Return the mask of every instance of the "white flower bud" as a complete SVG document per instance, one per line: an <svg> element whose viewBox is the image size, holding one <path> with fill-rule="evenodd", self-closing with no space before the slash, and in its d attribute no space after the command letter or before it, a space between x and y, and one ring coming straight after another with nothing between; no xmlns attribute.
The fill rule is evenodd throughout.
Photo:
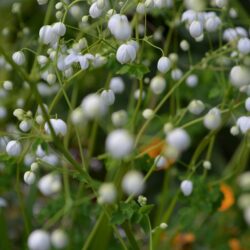
<svg viewBox="0 0 250 250"><path fill-rule="evenodd" d="M81 104L82 110L83 108L83 113L85 114L87 118L91 119L98 118L102 116L106 113L107 109L107 107L105 103L101 97L99 96L101 95L93 94L88 94L83 100Z"/></svg>
<svg viewBox="0 0 250 250"><path fill-rule="evenodd" d="M202 35L203 33L203 26L201 22L196 20L192 21L192 22L189 28L190 35L194 38L196 38Z"/></svg>
<svg viewBox="0 0 250 250"><path fill-rule="evenodd" d="M3 84L3 88L8 91L12 90L13 88L13 83L12 82L7 80L8 81L4 81Z"/></svg>
<svg viewBox="0 0 250 250"><path fill-rule="evenodd" d="M245 107L248 112L250 112L250 97L248 97L245 101Z"/></svg>
<svg viewBox="0 0 250 250"><path fill-rule="evenodd" d="M7 115L7 109L5 107L1 107L0 105L0 119L4 119Z"/></svg>
<svg viewBox="0 0 250 250"><path fill-rule="evenodd" d="M23 111L25 110L18 108L20 109L15 109L13 113L14 116L19 120L23 120L25 112Z"/></svg>
<svg viewBox="0 0 250 250"><path fill-rule="evenodd" d="M232 128L231 126L230 133L234 136L235 136L239 135L240 131L239 132L239 127L237 126L233 126Z"/></svg>
<svg viewBox="0 0 250 250"><path fill-rule="evenodd" d="M118 127L122 127L123 126L127 123L128 117L127 112L125 110L122 110L112 113L111 119L114 126Z"/></svg>
<svg viewBox="0 0 250 250"><path fill-rule="evenodd" d="M239 207L239 208L243 209L243 210L248 208L249 206L250 208L250 194L248 193L244 194L241 194L238 199L237 204ZM246 190L249 190L249 186L248 187ZM249 185L249 183L247 184Z"/></svg>
<svg viewBox="0 0 250 250"><path fill-rule="evenodd" d="M52 28L55 34L60 37L64 36L66 32L66 28L65 24L61 22L57 22L58 23L54 23L52 26Z"/></svg>
<svg viewBox="0 0 250 250"><path fill-rule="evenodd" d="M237 9L231 8L229 10L229 16L232 18L237 18L238 16L238 12L235 10Z"/></svg>
<svg viewBox="0 0 250 250"><path fill-rule="evenodd" d="M50 248L50 237L48 233L44 230L38 229L36 230L35 230L29 235L28 240L28 246L30 250L49 250Z"/></svg>
<svg viewBox="0 0 250 250"><path fill-rule="evenodd" d="M38 187L41 193L46 196L50 196L55 194L59 192L60 191L62 187L61 180L59 175L56 175L52 173L51 173L44 176L40 179L38 183Z"/></svg>
<svg viewBox="0 0 250 250"><path fill-rule="evenodd" d="M97 4L98 8L103 9L105 6L105 0L97 0Z"/></svg>
<svg viewBox="0 0 250 250"><path fill-rule="evenodd" d="M38 4L40 5L44 5L48 3L48 0L37 0Z"/></svg>
<svg viewBox="0 0 250 250"><path fill-rule="evenodd" d="M177 68L175 70L174 68L171 72L171 75L172 79L176 81L180 79L181 78L183 74L181 70Z"/></svg>
<svg viewBox="0 0 250 250"><path fill-rule="evenodd" d="M154 163L158 169L164 168L167 164L167 160L164 156L160 155L159 155L155 158Z"/></svg>
<svg viewBox="0 0 250 250"><path fill-rule="evenodd" d="M182 192L184 196L188 196L191 195L191 194L193 190L193 183L189 180L184 180L183 182L182 180L180 187Z"/></svg>
<svg viewBox="0 0 250 250"><path fill-rule="evenodd" d="M84 113L82 109L82 108L79 107L77 108L76 109L72 111L71 116L71 122L75 125L83 125L86 121L86 116L85 118Z"/></svg>
<svg viewBox="0 0 250 250"><path fill-rule="evenodd" d="M35 119L38 124L41 125L43 124L44 120L42 115L37 115Z"/></svg>
<svg viewBox="0 0 250 250"><path fill-rule="evenodd" d="M164 133L167 134L172 130L173 130L173 124L169 122L167 123L165 123L163 129Z"/></svg>
<svg viewBox="0 0 250 250"><path fill-rule="evenodd" d="M96 54L92 62L93 67L96 68L100 67L106 64L107 60L107 58L103 56L99 55L101 54Z"/></svg>
<svg viewBox="0 0 250 250"><path fill-rule="evenodd" d="M68 243L68 237L64 230L60 229L58 229L54 230L51 234L51 243L53 246L54 247L58 249L62 249L66 247Z"/></svg>
<svg viewBox="0 0 250 250"><path fill-rule="evenodd" d="M203 162L203 168L207 170L209 170L213 167L212 166L211 162L206 160L206 161Z"/></svg>
<svg viewBox="0 0 250 250"><path fill-rule="evenodd" d="M54 45L57 41L58 37L51 26L49 25L44 25L46 26L42 26L39 32L39 37L41 42L45 44L49 44Z"/></svg>
<svg viewBox="0 0 250 250"><path fill-rule="evenodd" d="M85 16L82 17L82 21L83 23L87 23L89 18L86 14Z"/></svg>
<svg viewBox="0 0 250 250"><path fill-rule="evenodd" d="M238 118L236 123L237 125L240 129L243 134L247 133L249 131L250 127L250 117L244 116L240 116L242 117Z"/></svg>
<svg viewBox="0 0 250 250"><path fill-rule="evenodd" d="M37 56L37 61L40 66L45 66L47 64L48 60L49 59L45 56L41 55L39 56Z"/></svg>
<svg viewBox="0 0 250 250"><path fill-rule="evenodd" d="M152 6L153 8L154 3L153 0L146 0L145 2L145 6L150 9Z"/></svg>
<svg viewBox="0 0 250 250"><path fill-rule="evenodd" d="M238 87L245 86L243 85L248 85L250 82L250 74L248 69L247 68L247 67L240 65L233 67L230 72L230 80L233 86Z"/></svg>
<svg viewBox="0 0 250 250"><path fill-rule="evenodd" d="M165 223L162 223L158 226L163 230L165 229L169 226Z"/></svg>
<svg viewBox="0 0 250 250"><path fill-rule="evenodd" d="M39 166L37 162L34 162L32 163L30 168L32 172L36 172L39 168Z"/></svg>
<svg viewBox="0 0 250 250"><path fill-rule="evenodd" d="M115 38L119 40L127 40L130 38L132 31L128 20L126 16L124 15L119 14L115 14L110 18L108 23L108 27L110 31Z"/></svg>
<svg viewBox="0 0 250 250"><path fill-rule="evenodd" d="M42 147L41 145L38 145L36 150L36 154L38 158L39 156L41 158L46 155L46 153Z"/></svg>
<svg viewBox="0 0 250 250"><path fill-rule="evenodd" d="M55 9L58 10L59 10L63 8L63 3L62 2L58 2L57 4L56 2Z"/></svg>
<svg viewBox="0 0 250 250"><path fill-rule="evenodd" d="M31 128L32 125L30 120L23 120L19 125L20 130L24 132L28 132Z"/></svg>
<svg viewBox="0 0 250 250"><path fill-rule="evenodd" d="M153 0L154 4L154 7L159 8L163 8L167 6L167 1L165 0Z"/></svg>
<svg viewBox="0 0 250 250"><path fill-rule="evenodd" d="M80 20L81 16L83 15L82 11L82 7L79 5L73 5L69 10L69 11L73 18L75 18L77 21Z"/></svg>
<svg viewBox="0 0 250 250"><path fill-rule="evenodd" d="M156 76L153 78L152 79L150 83L150 88L154 94L158 95L162 94L164 90L166 87L166 80L161 76Z"/></svg>
<svg viewBox="0 0 250 250"><path fill-rule="evenodd" d="M50 121L51 125L54 130L55 134L59 136L65 136L67 132L67 126L65 122L63 120L59 119L50 119ZM45 131L47 134L51 134L50 128L48 123L46 122L44 126Z"/></svg>
<svg viewBox="0 0 250 250"><path fill-rule="evenodd" d="M54 166L58 165L59 161L58 156L54 154L49 154L47 155L46 155L42 157L42 161L43 161L52 166Z"/></svg>
<svg viewBox="0 0 250 250"><path fill-rule="evenodd" d="M36 178L35 174L34 173L30 171L26 171L24 175L24 181L26 184L31 185L35 182Z"/></svg>
<svg viewBox="0 0 250 250"><path fill-rule="evenodd" d="M107 18L111 18L111 16L115 15L117 13L115 9L109 9L106 14Z"/></svg>
<svg viewBox="0 0 250 250"><path fill-rule="evenodd" d="M198 100L194 100L190 102L188 106L188 111L193 114L195 115L199 115L204 111L205 107L204 103L202 101Z"/></svg>
<svg viewBox="0 0 250 250"><path fill-rule="evenodd" d="M6 147L6 151L9 156L11 156L16 157L20 155L22 149L21 146L20 142L19 142L15 140L10 140L12 141L9 141Z"/></svg>
<svg viewBox="0 0 250 250"><path fill-rule="evenodd" d="M57 20L59 20L63 18L63 12L61 11L56 11L56 12L55 16Z"/></svg>
<svg viewBox="0 0 250 250"><path fill-rule="evenodd" d="M160 73L165 73L169 70L171 66L171 62L168 57L162 57L158 60L157 67L158 71L162 72Z"/></svg>
<svg viewBox="0 0 250 250"><path fill-rule="evenodd" d="M220 127L221 123L221 113L219 109L217 108L212 108L205 116L203 122L205 127L210 130L218 129Z"/></svg>
<svg viewBox="0 0 250 250"><path fill-rule="evenodd" d="M246 171L248 172L245 172L239 175L237 179L237 183L240 187L241 189L245 190L249 190L250 188L250 171Z"/></svg>
<svg viewBox="0 0 250 250"><path fill-rule="evenodd" d="M145 97L145 91L142 91L142 94L141 91L142 90L138 89L134 91L134 97L137 101L140 97L141 96L142 101Z"/></svg>
<svg viewBox="0 0 250 250"><path fill-rule="evenodd" d="M142 114L144 118L148 120L149 119L151 119L154 115L154 111L151 109L145 109Z"/></svg>
<svg viewBox="0 0 250 250"><path fill-rule="evenodd" d="M227 0L215 0L215 3L217 7L222 8L226 6L228 2Z"/></svg>
<svg viewBox="0 0 250 250"><path fill-rule="evenodd" d="M144 14L146 13L146 8L145 3L138 3L136 8L136 12L143 15Z"/></svg>
<svg viewBox="0 0 250 250"><path fill-rule="evenodd" d="M239 51L240 52L245 55L245 54L249 54L250 52L250 39L246 38L240 38L238 42L237 47Z"/></svg>
<svg viewBox="0 0 250 250"><path fill-rule="evenodd" d="M115 130L109 134L106 140L106 149L112 156L113 157L119 159L119 158L123 158L127 156L132 152L134 145L134 140L132 136L127 130L122 129L118 129L116 130Z"/></svg>
<svg viewBox="0 0 250 250"><path fill-rule="evenodd" d="M120 45L116 53L116 58L121 64L125 64L131 62L133 62L136 58L136 50L134 46L130 44L124 44Z"/></svg>
<svg viewBox="0 0 250 250"><path fill-rule="evenodd" d="M103 9L99 8L97 2L94 2L90 7L89 11L89 15L94 19L100 17L102 15Z"/></svg>
<svg viewBox="0 0 250 250"><path fill-rule="evenodd" d="M245 209L244 212L244 218L247 224L250 226L250 207L249 207Z"/></svg>
<svg viewBox="0 0 250 250"><path fill-rule="evenodd" d="M16 52L12 55L13 62L14 61L17 65L21 65L20 66L24 64L26 60L25 61L25 56L23 52L22 51L18 51Z"/></svg>
<svg viewBox="0 0 250 250"><path fill-rule="evenodd" d="M174 53L170 53L169 56L169 58L172 64L176 64L177 63L179 59L178 54Z"/></svg>
<svg viewBox="0 0 250 250"><path fill-rule="evenodd" d="M189 41L183 40L180 42L180 48L184 51L188 51L190 48L190 46L188 42Z"/></svg>
<svg viewBox="0 0 250 250"><path fill-rule="evenodd" d="M1 197L0 198L0 208L2 208L7 207L7 203L5 199Z"/></svg>
<svg viewBox="0 0 250 250"><path fill-rule="evenodd" d="M217 16L213 16L211 17L206 20L205 27L207 31L212 32L216 31L221 23L221 21Z"/></svg>
<svg viewBox="0 0 250 250"><path fill-rule="evenodd" d="M198 82L198 77L195 75L190 75L186 80L186 85L192 88L193 87L197 86Z"/></svg>
<svg viewBox="0 0 250 250"><path fill-rule="evenodd" d="M122 181L122 188L124 192L128 195L138 195L142 193L144 189L144 186L143 175L139 172L135 170L130 170L132 171L127 172L123 178Z"/></svg>
<svg viewBox="0 0 250 250"><path fill-rule="evenodd" d="M99 193L98 202L102 204L110 204L114 202L116 198L117 194L116 188L114 184L112 183L103 183L100 187L98 193Z"/></svg>
<svg viewBox="0 0 250 250"><path fill-rule="evenodd" d="M64 70L63 73L66 78L68 78L72 76L74 72L73 73L73 68L71 67L69 68Z"/></svg>
<svg viewBox="0 0 250 250"><path fill-rule="evenodd" d="M115 101L115 97L114 92L110 89L108 90L104 90L100 93L102 94L100 95L104 103L108 106L112 105L112 103L113 105Z"/></svg>
<svg viewBox="0 0 250 250"><path fill-rule="evenodd" d="M87 39L86 38L82 38L78 41L78 45L80 50L85 49L88 45Z"/></svg>
<svg viewBox="0 0 250 250"><path fill-rule="evenodd" d="M141 206L145 206L147 203L147 198L145 196L141 195L140 194L137 200L140 205Z"/></svg>
<svg viewBox="0 0 250 250"><path fill-rule="evenodd" d="M125 87L124 84L123 79L120 77L113 77L110 82L110 89L115 93L121 93L123 92Z"/></svg>
<svg viewBox="0 0 250 250"><path fill-rule="evenodd" d="M46 79L48 83L52 85L53 84L55 83L57 79L55 74L50 74L52 73L48 74Z"/></svg>
<svg viewBox="0 0 250 250"><path fill-rule="evenodd" d="M169 132L166 139L168 144L172 147L177 149L177 150L181 152L186 150L189 146L191 141L190 138L190 137L186 131L184 129L180 128L177 128Z"/></svg>
<svg viewBox="0 0 250 250"><path fill-rule="evenodd" d="M186 9L195 11L199 12L197 11L204 11L204 10L206 7L206 1L202 0L185 0L182 2L184 2Z"/></svg>

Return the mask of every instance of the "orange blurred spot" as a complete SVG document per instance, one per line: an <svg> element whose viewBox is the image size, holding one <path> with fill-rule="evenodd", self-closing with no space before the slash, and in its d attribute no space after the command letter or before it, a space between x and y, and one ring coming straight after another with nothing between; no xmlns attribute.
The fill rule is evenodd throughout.
<svg viewBox="0 0 250 250"><path fill-rule="evenodd" d="M194 234L190 233L179 233L181 234L177 234L173 240L173 243L174 249L183 250L190 246L194 243L196 239Z"/></svg>
<svg viewBox="0 0 250 250"><path fill-rule="evenodd" d="M158 138L155 138L150 142L151 143L141 149L141 152L144 153L148 154L149 157L154 158L156 157L161 153L165 143L165 141Z"/></svg>
<svg viewBox="0 0 250 250"><path fill-rule="evenodd" d="M243 250L241 247L239 240L235 238L229 240L229 244L230 250Z"/></svg>
<svg viewBox="0 0 250 250"><path fill-rule="evenodd" d="M227 185L222 183L220 187L221 192L223 193L224 197L221 204L220 208L218 210L222 212L227 210L235 203L235 199L234 196L233 191L230 186Z"/></svg>

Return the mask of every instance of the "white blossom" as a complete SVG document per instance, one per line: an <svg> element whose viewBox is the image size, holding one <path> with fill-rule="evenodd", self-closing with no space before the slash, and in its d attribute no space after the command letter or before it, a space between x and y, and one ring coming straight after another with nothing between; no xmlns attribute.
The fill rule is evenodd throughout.
<svg viewBox="0 0 250 250"><path fill-rule="evenodd" d="M185 180L181 182L181 187L180 185L181 190L184 195L184 196L188 196L191 195L191 194L193 190L193 183L189 180Z"/></svg>
<svg viewBox="0 0 250 250"><path fill-rule="evenodd" d="M154 94L159 95L165 90L166 86L166 81L162 76L158 75L153 78L152 79L150 82L150 88Z"/></svg>
<svg viewBox="0 0 250 250"><path fill-rule="evenodd" d="M127 156L132 152L134 145L134 141L133 136L126 130L122 129L119 129L112 131L108 136L106 140L106 151L110 153L112 157L117 158L123 158Z"/></svg>
<svg viewBox="0 0 250 250"><path fill-rule="evenodd" d="M15 140L11 140L11 142L10 140L6 146L6 151L9 156L11 156L16 157L20 155L22 148L20 142L19 142Z"/></svg>
<svg viewBox="0 0 250 250"><path fill-rule="evenodd" d="M136 50L134 46L130 44L123 44L121 45L120 45L116 53L116 59L122 64L124 64L132 62L136 59Z"/></svg>
<svg viewBox="0 0 250 250"><path fill-rule="evenodd" d="M65 231L61 229L58 229L54 230L51 234L51 243L53 246L54 247L58 249L63 249L67 246L68 242L68 237Z"/></svg>
<svg viewBox="0 0 250 250"><path fill-rule="evenodd" d="M106 204L110 204L114 202L116 198L117 194L116 188L114 184L112 183L103 183L100 187L98 191L99 195L98 200L99 203Z"/></svg>
<svg viewBox="0 0 250 250"><path fill-rule="evenodd" d="M180 128L177 128L169 132L166 139L168 144L174 148L181 152L187 149L189 146L191 142L190 137L186 131L184 129Z"/></svg>
<svg viewBox="0 0 250 250"><path fill-rule="evenodd" d="M98 118L102 116L106 113L107 109L106 103L103 100L100 95L96 94L89 94L82 100L81 107L83 109L83 113L85 114L87 118L91 119Z"/></svg>
<svg viewBox="0 0 250 250"><path fill-rule="evenodd" d="M131 36L132 30L130 26L129 22L126 16L124 15L118 14L116 14L110 17L108 24L108 27L110 31L115 38L119 40L128 40Z"/></svg>
<svg viewBox="0 0 250 250"><path fill-rule="evenodd" d="M28 246L30 250L49 250L50 248L50 237L47 231L40 229L36 229L38 230L35 230L29 235L28 240Z"/></svg>
<svg viewBox="0 0 250 250"><path fill-rule="evenodd" d="M132 171L127 172L123 178L122 181L122 188L125 193L129 195L138 195L142 193L144 189L144 186L143 175L139 172L135 170L130 170Z"/></svg>
<svg viewBox="0 0 250 250"><path fill-rule="evenodd" d="M25 61L25 56L23 52L22 51L18 51L16 52L12 55L13 62L14 61L17 65L21 65L20 66L24 64L26 60Z"/></svg>
<svg viewBox="0 0 250 250"><path fill-rule="evenodd" d="M221 113L219 109L217 108L212 108L205 116L203 122L205 127L210 130L218 129L220 126L222 121L221 118Z"/></svg>
<svg viewBox="0 0 250 250"><path fill-rule="evenodd" d="M26 171L24 175L24 182L29 185L31 185L35 182L36 178L35 174L31 171Z"/></svg>

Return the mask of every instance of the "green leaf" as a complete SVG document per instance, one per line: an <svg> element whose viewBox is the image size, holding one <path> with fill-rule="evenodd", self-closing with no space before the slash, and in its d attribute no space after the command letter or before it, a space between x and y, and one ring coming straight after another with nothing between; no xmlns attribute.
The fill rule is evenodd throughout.
<svg viewBox="0 0 250 250"><path fill-rule="evenodd" d="M116 73L121 75L126 74L130 74L128 75L133 76L138 79L142 79L145 74L149 72L149 68L142 64L129 64L122 66Z"/></svg>
<svg viewBox="0 0 250 250"><path fill-rule="evenodd" d="M140 225L145 233L149 233L149 230L147 218L146 216L143 216L141 220L140 221Z"/></svg>
<svg viewBox="0 0 250 250"><path fill-rule="evenodd" d="M145 205L141 207L140 207L138 212L144 215L148 215L152 210L155 205L153 204L149 204L151 205Z"/></svg>
<svg viewBox="0 0 250 250"><path fill-rule="evenodd" d="M208 96L210 99L216 98L220 96L221 92L221 89L217 86L216 88L213 88L209 91Z"/></svg>
<svg viewBox="0 0 250 250"><path fill-rule="evenodd" d="M134 214L138 211L139 207L139 205L134 201L132 201L128 203L124 202L120 202L117 209L113 214L111 218L111 223L114 224L118 224L118 225L123 223L127 220L130 220Z"/></svg>

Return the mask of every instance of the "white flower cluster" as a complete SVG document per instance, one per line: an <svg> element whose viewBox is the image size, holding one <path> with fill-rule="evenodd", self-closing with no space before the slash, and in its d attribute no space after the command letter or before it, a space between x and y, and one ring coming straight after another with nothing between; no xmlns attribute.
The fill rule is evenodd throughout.
<svg viewBox="0 0 250 250"><path fill-rule="evenodd" d="M30 250L47 250L51 249L51 245L52 246L57 249L62 249L66 247L68 243L68 237L65 231L64 230L59 228L60 229L56 229L50 234L46 231L42 229L37 229L35 230L29 235L28 240L28 246Z"/></svg>
<svg viewBox="0 0 250 250"><path fill-rule="evenodd" d="M220 19L216 14L215 12L198 12L191 9L189 9L182 13L181 21L184 22L191 36L197 41L202 41L204 37L204 31L211 32L215 32L219 28L221 24L221 20Z"/></svg>

